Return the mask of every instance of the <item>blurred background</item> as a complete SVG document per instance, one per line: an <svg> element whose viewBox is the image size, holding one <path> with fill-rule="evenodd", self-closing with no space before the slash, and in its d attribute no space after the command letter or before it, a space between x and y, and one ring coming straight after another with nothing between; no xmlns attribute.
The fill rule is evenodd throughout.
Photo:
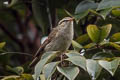
<svg viewBox="0 0 120 80"><path fill-rule="evenodd" d="M6 66L13 67L20 66L20 65L27 68L28 63L32 60L32 57L40 46L41 44L41 39L47 36L49 36L48 35L52 29L53 28L57 26L57 22L61 19L67 16L70 16L64 11L67 10L72 13L73 13L75 8L80 1L80 0L40 0L0 0L0 41L2 45L2 48L5 44L5 47L1 49L0 60L0 75L2 75L6 74L7 70ZM25 70L27 70L26 68ZM81 35L81 32L80 33Z"/></svg>
<svg viewBox="0 0 120 80"><path fill-rule="evenodd" d="M74 26L75 30L74 40L83 45L84 45L90 42L90 39L87 38L82 41L79 40L79 36L86 33L86 26L89 24L95 24L99 26L111 23L113 26L111 33L112 34L120 31L119 25L120 27L120 14L119 16L120 10L118 9L117 8L118 14L114 11L112 10L111 6L108 6L104 4L104 6L102 5L103 3L100 3L102 0L0 0L0 48L0 75L8 75L13 73L8 71L12 69L11 67L21 66L24 67L25 73L30 72L29 68L28 70L28 65L32 59L32 57L40 46L43 39L44 38L51 32L52 28L56 27L59 20L67 16L71 16L75 18ZM98 8L98 3L100 2L99 6ZM91 11L88 10L91 9ZM98 11L95 10L98 9Z"/></svg>

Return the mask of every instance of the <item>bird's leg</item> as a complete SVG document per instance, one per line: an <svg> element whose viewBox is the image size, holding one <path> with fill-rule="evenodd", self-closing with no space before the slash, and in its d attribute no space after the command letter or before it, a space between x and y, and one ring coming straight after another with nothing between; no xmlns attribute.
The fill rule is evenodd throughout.
<svg viewBox="0 0 120 80"><path fill-rule="evenodd" d="M67 51L63 52L62 53L60 56L61 66L64 66L64 61L63 63L64 56L66 52Z"/></svg>
<svg viewBox="0 0 120 80"><path fill-rule="evenodd" d="M60 56L61 66L63 65L63 61L62 63L63 59L63 52Z"/></svg>

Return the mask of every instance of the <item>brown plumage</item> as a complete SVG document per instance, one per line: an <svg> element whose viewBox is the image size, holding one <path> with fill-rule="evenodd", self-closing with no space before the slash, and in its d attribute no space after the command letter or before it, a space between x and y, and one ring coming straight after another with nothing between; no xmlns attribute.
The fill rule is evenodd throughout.
<svg viewBox="0 0 120 80"><path fill-rule="evenodd" d="M67 17L64 18L59 22L57 27L53 29L51 33L49 34L48 39L46 39L42 45L40 47L34 56L34 58L31 64L30 63L30 67L33 67L35 64L36 66L36 64L40 59L41 55L45 52L50 51L59 51L63 52L67 50L69 47L73 38L73 32L74 34L73 29L73 18Z"/></svg>

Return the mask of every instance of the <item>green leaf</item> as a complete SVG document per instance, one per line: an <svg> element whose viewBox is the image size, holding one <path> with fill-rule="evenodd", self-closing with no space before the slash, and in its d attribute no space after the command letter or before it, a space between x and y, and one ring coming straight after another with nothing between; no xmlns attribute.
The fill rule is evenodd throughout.
<svg viewBox="0 0 120 80"><path fill-rule="evenodd" d="M21 76L17 79L15 80L34 80L31 74L21 74Z"/></svg>
<svg viewBox="0 0 120 80"><path fill-rule="evenodd" d="M44 67L43 72L45 76L46 80L49 80L53 73L55 72L56 68L56 66L61 62L53 62L46 64Z"/></svg>
<svg viewBox="0 0 120 80"><path fill-rule="evenodd" d="M94 10L90 10L90 12L99 17L103 18L105 20L108 14L111 12L112 8L107 8L109 9L106 9L99 11L98 12Z"/></svg>
<svg viewBox="0 0 120 80"><path fill-rule="evenodd" d="M37 79L39 77L42 70L44 66L48 61L48 59L51 57L47 57L47 58L40 60L35 67L35 71L34 69L35 73L35 79Z"/></svg>
<svg viewBox="0 0 120 80"><path fill-rule="evenodd" d="M109 44L109 39L106 40L106 38L104 41L100 42L99 46L100 44L100 46L104 46Z"/></svg>
<svg viewBox="0 0 120 80"><path fill-rule="evenodd" d="M88 41L89 39L89 38L88 34L83 34L85 35L82 35L78 37L77 37L76 41L81 44L82 44Z"/></svg>
<svg viewBox="0 0 120 80"><path fill-rule="evenodd" d="M44 35L47 34L48 30L47 32L48 29L48 26L50 26L48 16L47 10L45 4L43 3L39 0L32 0L32 7L34 18L35 16L36 21L41 28ZM42 5L41 6L41 4L42 4Z"/></svg>
<svg viewBox="0 0 120 80"><path fill-rule="evenodd" d="M120 32L113 34L111 38L110 39L111 42L115 42L120 41Z"/></svg>
<svg viewBox="0 0 120 80"><path fill-rule="evenodd" d="M98 43L99 41L100 30L98 29L96 25L88 25L87 28L87 32L90 38L93 42Z"/></svg>
<svg viewBox="0 0 120 80"><path fill-rule="evenodd" d="M119 65L119 61L120 63L119 59L115 59L111 61L110 62L101 60L99 62L100 65L105 69L113 76Z"/></svg>
<svg viewBox="0 0 120 80"><path fill-rule="evenodd" d="M5 46L6 42L1 42L0 45L0 49L1 49Z"/></svg>
<svg viewBox="0 0 120 80"><path fill-rule="evenodd" d="M120 10L118 9L114 10L112 10L112 14L117 17L120 17Z"/></svg>
<svg viewBox="0 0 120 80"><path fill-rule="evenodd" d="M112 10L112 8L106 8L108 9L101 10L99 13L100 16L104 19L106 19L106 17Z"/></svg>
<svg viewBox="0 0 120 80"><path fill-rule="evenodd" d="M111 30L112 26L113 25L109 24L101 27L100 37L100 41L102 41L106 38L107 38Z"/></svg>
<svg viewBox="0 0 120 80"><path fill-rule="evenodd" d="M67 57L68 55L69 59L70 57L81 56L80 53L79 53L76 51L71 51L67 53L65 53Z"/></svg>
<svg viewBox="0 0 120 80"><path fill-rule="evenodd" d="M77 22L81 19L88 15L90 9L96 9L97 7L97 3L92 2L94 1L87 0L83 0L85 1L80 2L77 6L75 10L75 14L74 12L75 16L74 16Z"/></svg>
<svg viewBox="0 0 120 80"><path fill-rule="evenodd" d="M112 26L113 25L109 24L104 26L102 26L99 30L96 25L88 25L87 30L87 32L91 40L96 43L102 42L105 38L107 38L111 30Z"/></svg>
<svg viewBox="0 0 120 80"><path fill-rule="evenodd" d="M16 67L12 69L19 75L23 73L24 71L23 67Z"/></svg>
<svg viewBox="0 0 120 80"><path fill-rule="evenodd" d="M81 51L79 50L83 48L82 45L81 45L75 41L73 40L72 39L72 44L73 48L77 51Z"/></svg>
<svg viewBox="0 0 120 80"><path fill-rule="evenodd" d="M70 80L74 80L78 74L79 72L79 68L77 67L61 67L57 66L57 70L66 77Z"/></svg>
<svg viewBox="0 0 120 80"><path fill-rule="evenodd" d="M84 11L86 12L82 12L78 14L74 14L73 16L77 23L80 22L78 21L88 15L89 11Z"/></svg>
<svg viewBox="0 0 120 80"><path fill-rule="evenodd" d="M86 45L85 44L84 48L91 48L96 46L96 43L90 43Z"/></svg>
<svg viewBox="0 0 120 80"><path fill-rule="evenodd" d="M84 12L90 9L96 9L97 8L97 4L95 3L93 2L95 1L85 0L81 2L77 5L77 6L75 10L75 14L80 14L78 13Z"/></svg>
<svg viewBox="0 0 120 80"><path fill-rule="evenodd" d="M27 74L22 74L19 76L7 76L0 80L34 80L32 76L33 75Z"/></svg>
<svg viewBox="0 0 120 80"><path fill-rule="evenodd" d="M8 70L17 74L17 75L21 75L24 71L23 67L19 67L21 66L13 68L9 66L5 66L7 67L7 71Z"/></svg>
<svg viewBox="0 0 120 80"><path fill-rule="evenodd" d="M40 80L46 80L44 75L42 73L40 76Z"/></svg>
<svg viewBox="0 0 120 80"><path fill-rule="evenodd" d="M120 0L102 0L99 4L97 10L105 9L110 8L120 7Z"/></svg>
<svg viewBox="0 0 120 80"><path fill-rule="evenodd" d="M88 59L86 62L87 62L87 70L90 75L91 75L92 79L95 79L96 80L100 74L102 69L102 68L98 63L97 61Z"/></svg>
<svg viewBox="0 0 120 80"><path fill-rule="evenodd" d="M75 56L65 59L80 67L86 71L86 61L85 57L81 56Z"/></svg>
<svg viewBox="0 0 120 80"><path fill-rule="evenodd" d="M117 44L112 42L109 42L109 45L113 47L118 50L120 50L120 45Z"/></svg>
<svg viewBox="0 0 120 80"><path fill-rule="evenodd" d="M61 53L58 51L47 51L49 52L45 52L41 57L41 60L50 56L52 55L50 54L54 54L52 56L53 58L57 56L57 55Z"/></svg>
<svg viewBox="0 0 120 80"><path fill-rule="evenodd" d="M53 54L50 50L51 54L50 52L49 56L45 57L38 62L35 67L35 71L34 69L35 73L35 79L37 79L39 77L42 70L45 64L51 61L58 55L60 54L58 52L54 53L56 51L53 51ZM49 53L47 52L43 54Z"/></svg>
<svg viewBox="0 0 120 80"><path fill-rule="evenodd" d="M112 53L108 52L100 52L96 53L96 54L92 56L92 59L100 59L111 58L115 57Z"/></svg>

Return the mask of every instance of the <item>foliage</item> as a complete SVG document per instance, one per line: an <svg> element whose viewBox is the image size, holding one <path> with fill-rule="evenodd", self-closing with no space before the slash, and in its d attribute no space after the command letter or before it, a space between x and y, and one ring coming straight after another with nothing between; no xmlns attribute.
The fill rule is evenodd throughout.
<svg viewBox="0 0 120 80"><path fill-rule="evenodd" d="M119 29L120 23L120 0L0 0L0 35L1 39L0 48L0 79L3 80L120 80L119 76L120 70L120 66L119 68L120 62L120 27ZM74 30L75 34L70 49L63 54L61 54L62 58L60 60L60 51L55 51L45 52L42 56L41 60L37 64L34 69L27 68L32 59L32 56L37 50L43 41L43 40L57 24L57 22L65 16L70 16L75 19L74 24Z"/></svg>

